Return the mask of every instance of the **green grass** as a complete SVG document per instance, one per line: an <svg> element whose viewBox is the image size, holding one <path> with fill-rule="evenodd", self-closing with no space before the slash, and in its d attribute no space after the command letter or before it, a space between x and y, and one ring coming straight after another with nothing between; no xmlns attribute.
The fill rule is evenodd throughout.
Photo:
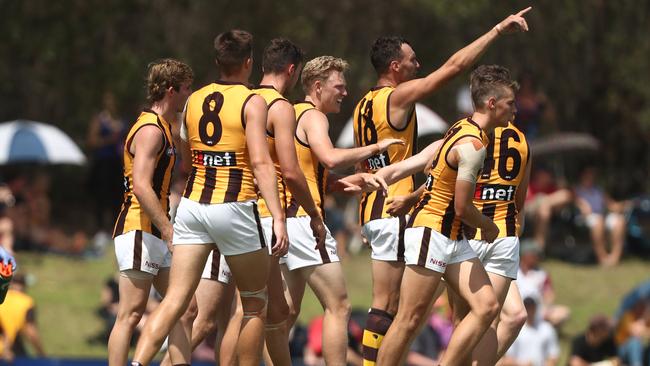
<svg viewBox="0 0 650 366"><path fill-rule="evenodd" d="M106 357L106 345L90 345L86 340L100 331L102 324L94 312L99 305L100 291L107 278L115 273L114 252L110 249L103 258L83 260L73 259L60 256L19 253L21 272L31 274L36 281L27 291L35 298L38 306L38 320L45 347L49 355L59 357ZM589 318L596 313L613 314L618 306L622 296L638 284L650 278L649 262L631 258L623 262L620 266L609 269L602 269L598 267L577 265L556 260L548 260L542 264L551 274L556 292L557 303L569 305L572 310L572 316L562 329L561 342L563 355L561 365L566 359L570 339L583 330ZM353 306L365 309L369 306L371 298L370 254L366 251L345 260L344 267L350 300ZM306 324L312 317L321 313L321 307L311 291L307 289L302 308L301 321Z"/></svg>

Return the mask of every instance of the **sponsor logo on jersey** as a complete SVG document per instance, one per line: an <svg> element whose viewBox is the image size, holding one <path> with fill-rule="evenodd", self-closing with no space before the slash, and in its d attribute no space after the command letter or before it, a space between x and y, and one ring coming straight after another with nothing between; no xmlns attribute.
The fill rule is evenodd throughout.
<svg viewBox="0 0 650 366"><path fill-rule="evenodd" d="M479 200L491 200L506 201L510 201L514 200L515 195L516 191L516 186L510 185L488 184L477 184L474 195L474 199Z"/></svg>
<svg viewBox="0 0 650 366"><path fill-rule="evenodd" d="M194 157L194 163L209 167L237 166L235 152L224 152L202 151L193 151Z"/></svg>
<svg viewBox="0 0 650 366"><path fill-rule="evenodd" d="M388 155L387 152L383 152L379 154L372 156L368 158L366 164L366 168L370 170L377 170L387 166L390 165L390 160Z"/></svg>

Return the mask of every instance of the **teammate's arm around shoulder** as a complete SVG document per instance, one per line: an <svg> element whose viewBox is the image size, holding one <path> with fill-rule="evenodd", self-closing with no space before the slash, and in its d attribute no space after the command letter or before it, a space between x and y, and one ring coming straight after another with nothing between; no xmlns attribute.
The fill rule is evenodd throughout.
<svg viewBox="0 0 650 366"><path fill-rule="evenodd" d="M308 143L316 155L321 164L329 170L349 167L374 155L387 150L390 145L397 144L404 144L403 140L395 139L384 139L374 144L366 146L346 149L342 149L334 147L329 137L329 123L326 116L322 112L315 110L311 110L302 117L305 121L301 125L307 137Z"/></svg>
<svg viewBox="0 0 650 366"><path fill-rule="evenodd" d="M167 217L167 213L163 209L156 194L152 187L153 176L157 158L164 146L164 136L162 131L159 127L152 125L145 125L138 130L133 138L133 141L130 148L131 152L134 156L133 163L133 192L144 211L151 220L154 225L160 230L162 238L171 250L171 245L173 230L171 223Z"/></svg>
<svg viewBox="0 0 650 366"><path fill-rule="evenodd" d="M272 249L272 254L279 256L286 254L288 247L288 242L286 230L285 216L280 204L277 189L275 169L269 153L268 145L266 141L266 132L267 110L266 104L263 98L257 95L253 95L247 103L244 110L244 116L246 124L246 140L248 149L251 168L256 179L258 187L273 217L273 230L276 237L276 244Z"/></svg>
<svg viewBox="0 0 650 366"><path fill-rule="evenodd" d="M478 173L482 167L486 152L485 148L479 139L472 137L464 137L455 143L450 152L448 164L457 166L457 175L454 194L454 205L455 215L458 217L466 224L476 228L480 228L482 233L482 239L492 243L498 235L498 227L487 217L480 213L473 203L473 196Z"/></svg>
<svg viewBox="0 0 650 366"><path fill-rule="evenodd" d="M487 49L493 41L501 35L520 32L528 31L528 26L524 16L533 7L528 7L515 14L509 16L473 42L455 53L439 68L425 77L408 81L398 85L391 95L390 104L390 108L396 112L400 109L410 109L415 102L422 99L442 86L448 81L471 66Z"/></svg>

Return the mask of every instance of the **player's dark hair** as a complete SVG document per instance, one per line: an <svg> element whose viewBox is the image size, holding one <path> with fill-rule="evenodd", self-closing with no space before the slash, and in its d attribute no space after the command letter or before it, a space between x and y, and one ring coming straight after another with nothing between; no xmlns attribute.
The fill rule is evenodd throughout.
<svg viewBox="0 0 650 366"><path fill-rule="evenodd" d="M512 79L510 72L507 68L499 65L480 65L471 73L470 80L470 88L472 100L475 108L480 108L488 98L492 97L501 98L504 92L504 89L508 88L515 92L518 90L519 86L517 82Z"/></svg>
<svg viewBox="0 0 650 366"><path fill-rule="evenodd" d="M249 32L235 29L220 34L214 39L215 58L219 69L222 74L231 75L238 71L242 66L246 59L252 57L253 37Z"/></svg>
<svg viewBox="0 0 650 366"><path fill-rule="evenodd" d="M281 38L274 38L264 51L262 64L263 66L264 73L281 73L289 65L295 65L296 67L303 63L305 54L302 49L287 39Z"/></svg>
<svg viewBox="0 0 650 366"><path fill-rule="evenodd" d="M387 71L392 61L399 61L403 56L401 49L402 44L410 44L405 38L397 36L384 36L376 39L372 46L370 56L372 64L378 74L381 75Z"/></svg>

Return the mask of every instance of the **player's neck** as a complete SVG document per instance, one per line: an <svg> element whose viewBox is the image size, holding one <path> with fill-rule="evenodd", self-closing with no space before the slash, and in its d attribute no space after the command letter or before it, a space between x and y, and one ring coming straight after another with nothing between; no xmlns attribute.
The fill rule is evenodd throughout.
<svg viewBox="0 0 650 366"><path fill-rule="evenodd" d="M243 70L240 71L242 72L238 72L233 74L228 75L221 73L219 79L221 81L223 81L231 83L240 83L246 85L248 85L248 74Z"/></svg>
<svg viewBox="0 0 650 366"><path fill-rule="evenodd" d="M383 87L388 86L395 87L399 84L398 80L392 75L390 74L384 74L379 77L375 86L378 87Z"/></svg>
<svg viewBox="0 0 650 366"><path fill-rule="evenodd" d="M169 100L163 99L162 101L154 103L150 109L160 116L167 122L171 124L174 124L176 120L176 113L171 106Z"/></svg>
<svg viewBox="0 0 650 366"><path fill-rule="evenodd" d="M492 132L496 126L496 122L492 120L488 114L478 111L474 111L470 119L475 122L484 132L488 134Z"/></svg>
<svg viewBox="0 0 650 366"><path fill-rule="evenodd" d="M288 80L283 76L275 74L264 74L262 79L260 82L260 86L271 86L275 88L279 93L284 95L288 88L287 89L288 84Z"/></svg>
<svg viewBox="0 0 650 366"><path fill-rule="evenodd" d="M316 108L318 110L324 113L325 114L329 113L325 111L323 109L323 104L317 96L313 96L309 94L308 93L305 97L305 101L312 103Z"/></svg>

